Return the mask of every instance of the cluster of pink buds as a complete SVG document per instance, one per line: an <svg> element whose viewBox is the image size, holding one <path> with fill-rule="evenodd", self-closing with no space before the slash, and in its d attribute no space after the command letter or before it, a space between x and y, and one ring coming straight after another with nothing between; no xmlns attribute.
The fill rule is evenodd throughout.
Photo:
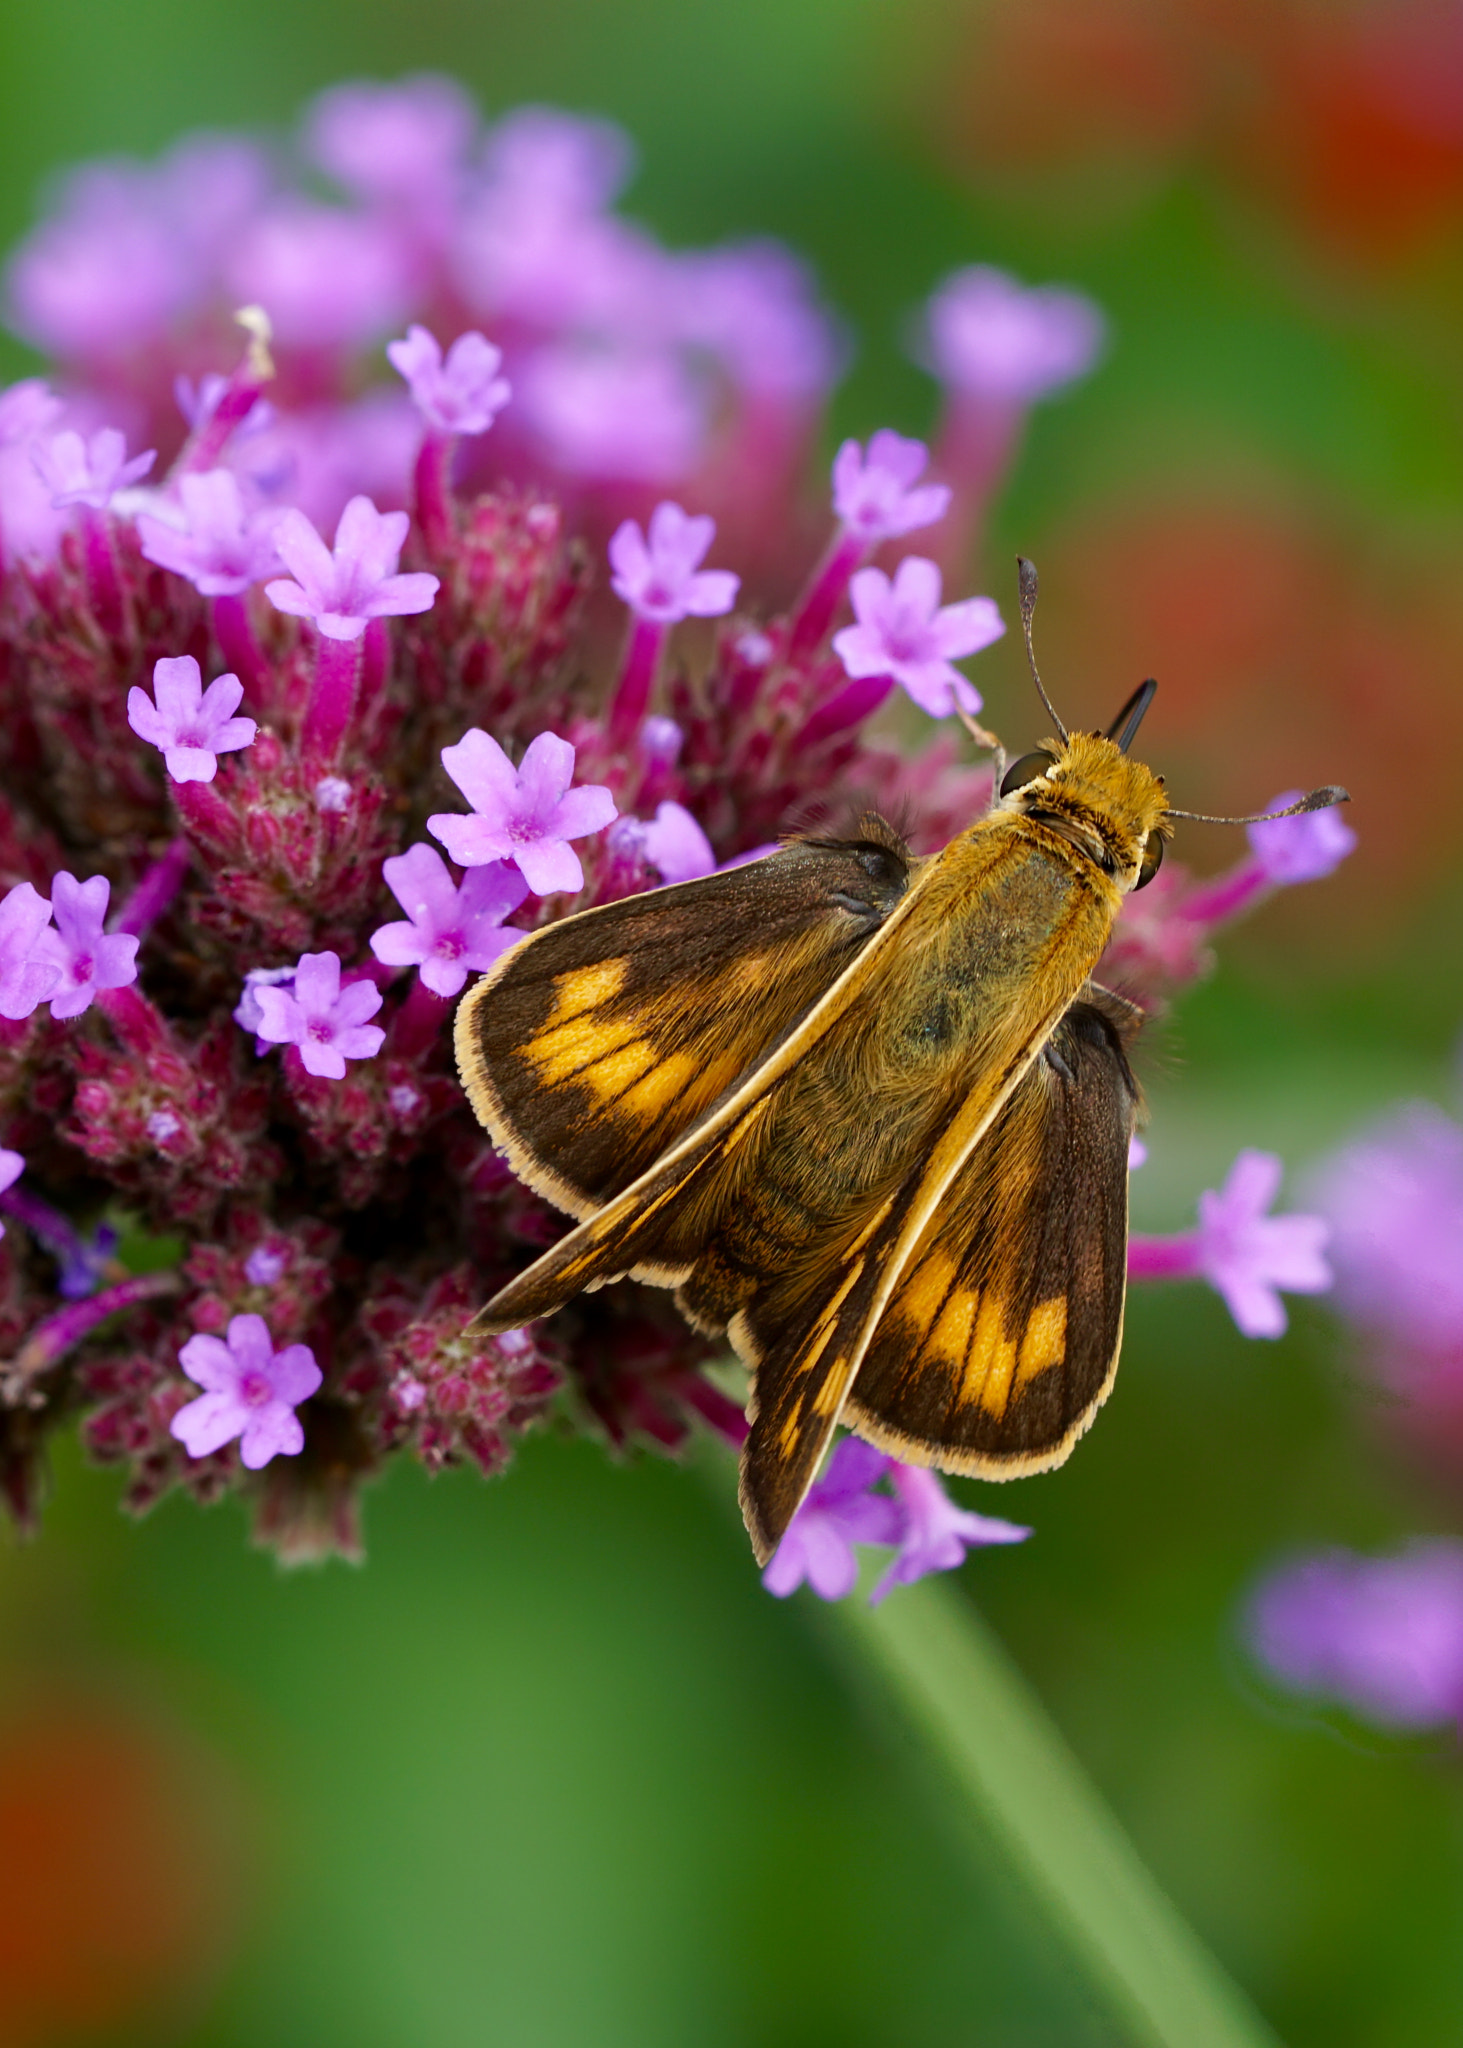
<svg viewBox="0 0 1463 2048"><path fill-rule="evenodd" d="M736 1440L744 1425L664 1295L625 1284L579 1301L548 1330L476 1338L471 1311L565 1225L489 1148L454 1078L452 1001L526 931L566 912L763 853L798 807L850 787L918 818L922 845L939 845L990 801L990 774L948 730L911 755L868 724L895 691L933 719L982 702L962 664L1005 630L995 602L963 590L969 538L1001 481L1030 406L1091 367L1102 325L1087 301L975 268L944 282L928 308L927 357L947 396L935 451L887 429L837 451L827 547L808 559L807 456L839 357L832 325L797 260L769 243L671 252L613 209L629 158L617 130L536 108L488 129L445 79L329 91L304 122L303 156L337 196L285 179L277 158L236 137L194 139L157 164L87 170L11 260L8 295L21 331L55 358L55 376L0 394L0 690L8 742L0 772L0 1345L0 1487L27 1520L46 1430L71 1414L141 1509L170 1487L251 1493L261 1537L289 1557L357 1547L356 1492L390 1454L501 1471L521 1434L555 1399L611 1440L679 1446L694 1422ZM847 1590L851 1539L895 1546L886 1588L1023 1533L956 1508L931 1476L845 1449L768 1573L772 1589ZM1208 1277L1252 1335L1280 1327L1277 1289L1324 1286L1320 1225L1266 1216L1279 1168L1248 1158L1187 1237L1135 1248L1135 1270ZM1209 932L1274 887L1320 873L1346 850L1333 825L1301 818L1254 839L1250 863L1216 885L1170 876L1126 918L1116 955L1127 986L1153 1005L1202 969ZM121 1224L147 1256L118 1264Z"/></svg>

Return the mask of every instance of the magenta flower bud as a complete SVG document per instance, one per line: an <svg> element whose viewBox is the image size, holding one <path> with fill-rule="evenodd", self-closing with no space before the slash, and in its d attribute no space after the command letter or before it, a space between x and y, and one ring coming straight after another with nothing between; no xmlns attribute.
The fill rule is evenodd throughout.
<svg viewBox="0 0 1463 2048"><path fill-rule="evenodd" d="M516 864L534 894L578 891L583 885L583 868L568 842L599 830L615 819L616 807L608 789L595 784L570 788L576 749L552 733L541 733L531 742L517 771L496 741L478 728L471 728L459 743L442 749L442 764L474 809L471 817L437 813L426 820L430 830L460 866L473 867L500 860Z"/></svg>
<svg viewBox="0 0 1463 2048"><path fill-rule="evenodd" d="M340 959L335 952L302 954L288 986L254 981L252 998L259 1015L258 1036L268 1043L297 1046L306 1071L320 1078L344 1079L347 1060L374 1058L385 1039L384 1030L367 1022L381 1008L382 993L371 980L356 980L342 987Z"/></svg>
<svg viewBox="0 0 1463 2048"><path fill-rule="evenodd" d="M39 1004L50 997L60 981L60 969L48 951L41 950L41 939L51 921L52 904L38 893L30 883L23 882L12 887L0 901L0 1016L17 1021L31 1015Z"/></svg>
<svg viewBox="0 0 1463 2048"><path fill-rule="evenodd" d="M160 659L154 666L154 702L141 687L133 686L128 695L128 724L139 737L163 751L169 777L177 783L214 781L218 754L251 746L258 730L253 718L233 716L243 696L243 686L235 675L221 675L203 691L198 663L190 656Z"/></svg>
<svg viewBox="0 0 1463 2048"><path fill-rule="evenodd" d="M294 577L270 582L265 588L270 601L282 612L312 619L323 637L345 641L359 638L372 618L422 613L431 608L439 587L439 578L425 573L395 573L410 521L404 512L380 513L368 497L356 496L348 502L339 520L333 551L328 549L310 521L297 509L286 512L275 527L275 542L281 558Z"/></svg>
<svg viewBox="0 0 1463 2048"><path fill-rule="evenodd" d="M160 500L153 511L139 514L137 525L146 558L190 581L202 595L214 597L242 594L250 585L274 573L281 565L273 533L283 513L275 507L252 513L247 510L237 477L227 468L185 473L177 479L178 504Z"/></svg>
<svg viewBox="0 0 1463 2048"><path fill-rule="evenodd" d="M103 875L81 882L63 870L52 879L51 907L55 930L43 931L36 945L37 957L50 963L57 971L57 984L50 998L51 1014L56 1019L69 1019L85 1012L99 993L132 985L137 979L138 936L121 933L106 934L103 929L111 885Z"/></svg>
<svg viewBox="0 0 1463 2048"><path fill-rule="evenodd" d="M1006 631L998 609L990 598L978 597L941 607L941 572L931 560L907 556L897 567L893 581L877 568L864 568L852 577L849 588L857 623L834 634L832 645L852 680L891 675L920 707L935 717L948 717L957 706L971 714L981 709L981 696L951 662L979 651L999 638Z"/></svg>
<svg viewBox="0 0 1463 2048"><path fill-rule="evenodd" d="M915 487L929 460L926 445L883 428L872 436L866 452L857 441L848 440L841 445L832 467L834 511L841 524L870 548L884 540L897 538L940 520L948 508L952 494L946 485L932 484Z"/></svg>
<svg viewBox="0 0 1463 2048"><path fill-rule="evenodd" d="M1049 286L1028 288L1001 271L987 266L973 266L954 273L933 295L926 310L930 364L942 381L957 391L1025 406L1089 372L1097 358L1104 336L1104 319L1095 304L1077 292Z"/></svg>
<svg viewBox="0 0 1463 2048"><path fill-rule="evenodd" d="M22 1154L0 1146L0 1194L4 1194L11 1187L24 1171L25 1160ZM4 1236L4 1224L0 1221L0 1237Z"/></svg>
<svg viewBox="0 0 1463 2048"><path fill-rule="evenodd" d="M1282 887L1323 878L1332 873L1357 845L1357 836L1336 806L1284 818L1272 818L1248 826L1246 837L1269 882ZM1300 800L1306 792L1288 789L1274 797L1266 809L1278 810Z"/></svg>
<svg viewBox="0 0 1463 2048"><path fill-rule="evenodd" d="M64 429L45 440L37 441L30 452L37 472L51 493L53 505L58 508L79 504L103 511L117 492L146 475L156 458L153 449L127 460L125 436L115 428L102 428L87 439L73 429Z"/></svg>
<svg viewBox="0 0 1463 2048"><path fill-rule="evenodd" d="M699 568L715 536L715 522L710 516L690 516L676 503L664 500L650 515L648 539L636 520L624 520L609 541L612 589L639 617L667 625L691 616L720 616L733 609L740 579L731 572Z"/></svg>
<svg viewBox="0 0 1463 2048"><path fill-rule="evenodd" d="M930 1573L958 1568L970 1547L1024 1542L1032 1533L1029 1528L962 1509L949 1497L939 1476L932 1471L893 1462L889 1472L904 1519L898 1551L869 1598L877 1605L898 1586L912 1584Z"/></svg>
<svg viewBox="0 0 1463 2048"><path fill-rule="evenodd" d="M523 875L502 861L470 868L459 887L435 849L420 843L382 864L383 875L408 919L379 927L371 936L370 945L378 960L393 966L417 965L424 985L444 1000L458 995L471 973L482 972L523 936L519 931L502 929L503 919L519 908L529 891Z"/></svg>
<svg viewBox="0 0 1463 2048"><path fill-rule="evenodd" d="M405 339L389 342L385 354L407 383L413 400L432 430L450 435L479 435L487 431L511 395L511 385L499 374L503 353L476 330L464 333L453 342L444 361L440 344L426 328L413 324Z"/></svg>
<svg viewBox="0 0 1463 2048"><path fill-rule="evenodd" d="M173 1415L169 1431L193 1459L205 1457L238 1438L243 1465L258 1471L276 1456L295 1456L303 1449L305 1432L294 1410L320 1388L323 1376L309 1345L294 1344L276 1352L267 1324L255 1313L232 1317L225 1340L201 1332L188 1339L177 1355L184 1372L206 1391Z"/></svg>

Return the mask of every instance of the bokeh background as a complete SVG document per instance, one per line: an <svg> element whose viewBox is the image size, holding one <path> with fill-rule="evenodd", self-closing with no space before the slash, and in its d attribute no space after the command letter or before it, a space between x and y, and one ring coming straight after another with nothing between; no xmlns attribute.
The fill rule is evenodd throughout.
<svg viewBox="0 0 1463 2048"><path fill-rule="evenodd" d="M1103 722L1142 674L1162 679L1144 744L1190 808L1250 808L1286 784L1349 783L1362 850L1335 879L1278 902L1232 941L1149 1055L1152 1161L1134 1181L1139 1225L1178 1229L1242 1144L1280 1150L1295 1171L1399 1095L1456 1104L1463 1003L1463 12L1428 0L1356 7L1275 0L445 0L57 2L0 11L0 244L27 230L47 174L84 156L153 152L190 128L287 128L310 93L339 78L451 70L493 111L534 99L617 117L642 150L628 208L673 244L773 232L813 259L853 345L834 432L930 428L937 394L903 348L911 310L947 269L977 259L1089 290L1113 323L1104 366L1061 402L1042 408L969 583L1006 599L1017 544L1042 563L1044 668L1073 722ZM498 1484L401 1468L369 1500L367 1565L286 1576L247 1546L242 1516L171 1500L142 1526L118 1518L115 1481L63 1453L41 1542L0 1545L0 2044L598 2048L1103 2044L1120 2039L1001 1862L951 1820L945 1789L889 1709L851 1674L811 1596L772 1602L751 1569L724 1464L611 1463L594 1445L544 1434ZM1463 2038L1463 1773L1450 1743L1394 1741L1279 1705L1244 1660L1234 1617L1257 1572L1292 1545L1463 1530L1463 1477L1410 1455L1325 1302L1301 1301L1283 1342L1247 1344L1199 1288L1137 1291L1118 1398L1068 1468L979 1500L1038 1528L1024 1549L978 1554L962 1575L1175 1899L1295 2048L1433 2048ZM1018 748L1037 736L1016 649L1005 644L980 664L989 717ZM1183 852L1201 869L1233 859L1235 835L1190 828ZM4 341L7 379L35 361Z"/></svg>

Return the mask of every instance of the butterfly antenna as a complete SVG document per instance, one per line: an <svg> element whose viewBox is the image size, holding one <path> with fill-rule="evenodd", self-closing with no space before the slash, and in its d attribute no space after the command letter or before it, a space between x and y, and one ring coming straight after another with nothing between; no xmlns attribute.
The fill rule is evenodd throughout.
<svg viewBox="0 0 1463 2048"><path fill-rule="evenodd" d="M1107 737L1115 742L1120 752L1126 754L1157 691L1157 681L1151 678L1144 681L1129 699L1109 729Z"/></svg>
<svg viewBox="0 0 1463 2048"><path fill-rule="evenodd" d="M1035 687L1060 739L1065 743L1069 737L1068 730L1053 706L1040 676L1034 652L1032 628L1032 619L1039 588L1036 567L1029 559L1017 556L1020 611L1028 663Z"/></svg>
<svg viewBox="0 0 1463 2048"><path fill-rule="evenodd" d="M1325 809L1351 800L1349 792L1341 786L1325 786L1312 791L1300 800L1282 809L1247 817L1226 817L1195 813L1171 808L1166 815L1172 818L1225 825L1248 825Z"/></svg>

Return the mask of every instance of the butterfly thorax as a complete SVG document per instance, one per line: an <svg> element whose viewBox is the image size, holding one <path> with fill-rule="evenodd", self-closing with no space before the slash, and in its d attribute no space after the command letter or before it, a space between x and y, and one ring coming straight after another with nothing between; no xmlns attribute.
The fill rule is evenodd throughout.
<svg viewBox="0 0 1463 2048"><path fill-rule="evenodd" d="M1002 808L1042 822L1087 855L1125 893L1135 887L1150 839L1167 837L1168 800L1161 780L1147 766L1123 753L1114 741L1102 735L1073 732L1064 743L1049 740L1042 749L1052 757L1050 769L1023 784L1002 800Z"/></svg>

